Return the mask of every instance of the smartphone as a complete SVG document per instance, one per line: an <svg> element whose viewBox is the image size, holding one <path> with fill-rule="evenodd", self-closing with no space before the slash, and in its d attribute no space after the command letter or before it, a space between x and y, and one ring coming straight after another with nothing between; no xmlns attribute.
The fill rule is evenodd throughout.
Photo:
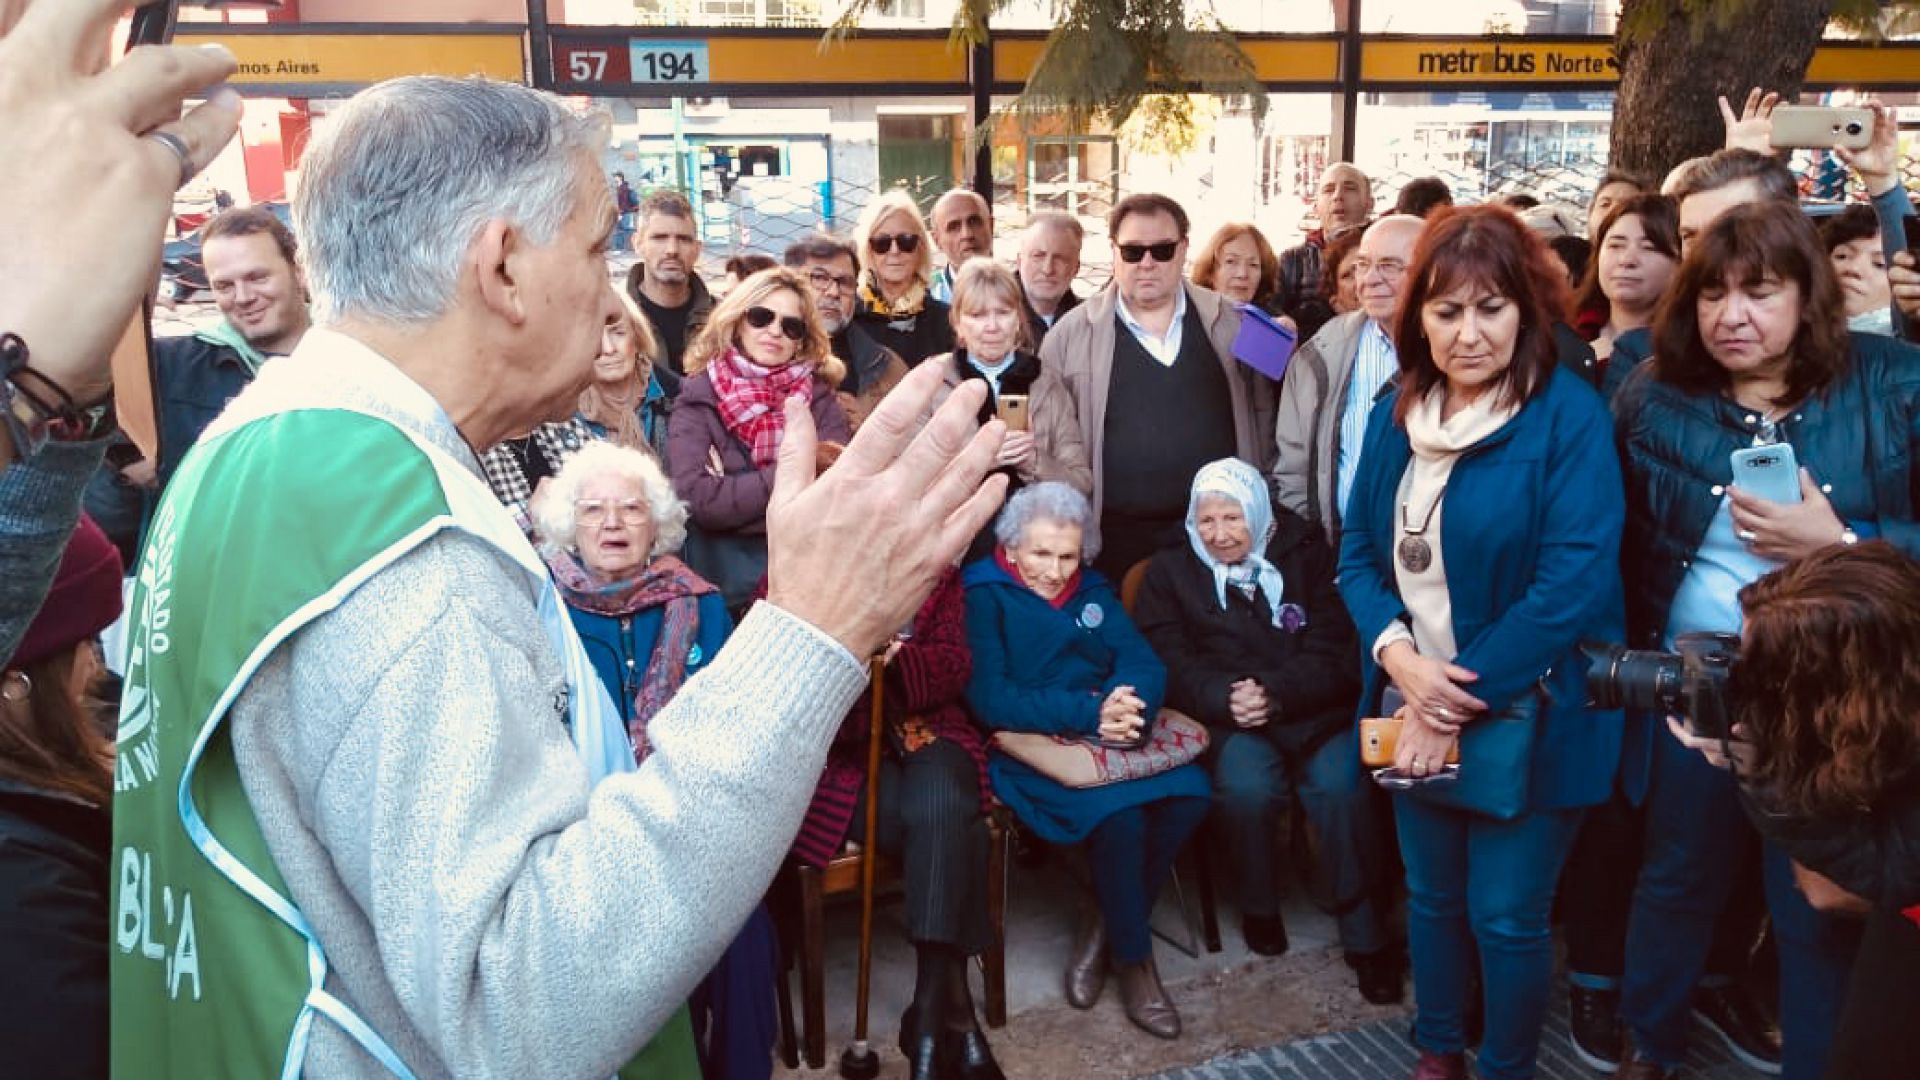
<svg viewBox="0 0 1920 1080"><path fill-rule="evenodd" d="M1799 472L1793 447L1785 442L1767 445L1737 449L1730 454L1734 484L1745 491L1776 503L1799 503L1801 499Z"/></svg>
<svg viewBox="0 0 1920 1080"><path fill-rule="evenodd" d="M1771 145L1776 148L1812 148L1827 149L1841 147L1858 150L1867 148L1871 144L1874 128L1874 115L1870 109L1817 106L1779 106L1772 114Z"/></svg>
<svg viewBox="0 0 1920 1080"><path fill-rule="evenodd" d="M997 416L1006 426L1009 431L1030 431L1029 395L1003 394L999 396L996 407Z"/></svg>
<svg viewBox="0 0 1920 1080"><path fill-rule="evenodd" d="M1396 716L1362 718L1359 722L1359 735L1362 764L1368 767L1385 767L1393 764L1397 750L1397 743L1403 724L1403 718ZM1459 756L1457 739L1448 755L1448 764L1457 763Z"/></svg>
<svg viewBox="0 0 1920 1080"><path fill-rule="evenodd" d="M1460 766L1450 763L1442 766L1440 770L1422 777L1417 777L1396 768L1380 768L1373 771L1372 778L1377 785L1388 790L1410 790L1423 785L1451 783L1458 780Z"/></svg>
<svg viewBox="0 0 1920 1080"><path fill-rule="evenodd" d="M1905 248L1916 258L1916 265L1920 265L1920 216L1908 215L1901 219L1904 237Z"/></svg>

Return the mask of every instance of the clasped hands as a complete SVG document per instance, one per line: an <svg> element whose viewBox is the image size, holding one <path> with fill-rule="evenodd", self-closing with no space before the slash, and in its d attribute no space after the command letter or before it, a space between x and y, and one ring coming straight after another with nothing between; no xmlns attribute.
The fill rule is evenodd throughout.
<svg viewBox="0 0 1920 1080"><path fill-rule="evenodd" d="M1391 643L1381 654L1379 662L1407 702L1400 713L1403 721L1397 743L1394 768L1417 779L1439 772L1454 751L1463 724L1487 710L1486 704L1465 690L1462 685L1478 680L1477 674L1458 665L1421 655L1410 641L1402 640Z"/></svg>
<svg viewBox="0 0 1920 1080"><path fill-rule="evenodd" d="M1146 719L1145 714L1146 704L1132 686L1121 685L1113 688L1100 705L1098 733L1101 741L1113 744L1131 744L1137 741Z"/></svg>

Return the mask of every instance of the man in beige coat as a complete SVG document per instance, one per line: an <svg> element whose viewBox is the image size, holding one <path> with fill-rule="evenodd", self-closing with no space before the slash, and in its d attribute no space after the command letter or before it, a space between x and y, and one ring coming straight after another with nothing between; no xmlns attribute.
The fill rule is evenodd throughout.
<svg viewBox="0 0 1920 1080"><path fill-rule="evenodd" d="M1134 563L1181 536L1192 476L1203 463L1235 455L1266 471L1273 466L1276 387L1271 380L1236 360L1232 350L1242 316L1228 300L1184 280L1189 221L1181 205L1160 194L1139 194L1120 201L1108 217L1114 255L1114 284L1059 318L1041 346L1042 375L1034 391L1036 413L1050 394L1066 394L1086 447L1104 550L1097 565L1117 581Z"/></svg>

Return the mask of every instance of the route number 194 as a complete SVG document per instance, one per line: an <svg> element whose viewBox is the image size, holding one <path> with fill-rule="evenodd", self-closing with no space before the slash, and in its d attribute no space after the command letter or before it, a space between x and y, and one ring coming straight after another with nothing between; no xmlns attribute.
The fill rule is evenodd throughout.
<svg viewBox="0 0 1920 1080"><path fill-rule="evenodd" d="M632 82L637 83L695 83L709 81L708 50L705 42L670 41L635 41L629 43Z"/></svg>

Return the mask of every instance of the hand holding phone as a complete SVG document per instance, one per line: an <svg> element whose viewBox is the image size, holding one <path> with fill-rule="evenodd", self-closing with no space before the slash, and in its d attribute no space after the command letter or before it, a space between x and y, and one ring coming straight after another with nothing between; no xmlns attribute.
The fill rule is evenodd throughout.
<svg viewBox="0 0 1920 1080"><path fill-rule="evenodd" d="M1010 432L1025 432L1030 430L1029 396L1022 394L1003 394L998 397L996 405L996 414Z"/></svg>
<svg viewBox="0 0 1920 1080"><path fill-rule="evenodd" d="M1871 144L1874 131L1874 115L1872 109L1781 105L1772 111L1771 147L1780 149L1799 148L1864 150Z"/></svg>
<svg viewBox="0 0 1920 1080"><path fill-rule="evenodd" d="M1793 446L1785 442L1737 449L1730 454L1734 485L1744 491L1774 503L1791 504L1801 502L1799 470Z"/></svg>

